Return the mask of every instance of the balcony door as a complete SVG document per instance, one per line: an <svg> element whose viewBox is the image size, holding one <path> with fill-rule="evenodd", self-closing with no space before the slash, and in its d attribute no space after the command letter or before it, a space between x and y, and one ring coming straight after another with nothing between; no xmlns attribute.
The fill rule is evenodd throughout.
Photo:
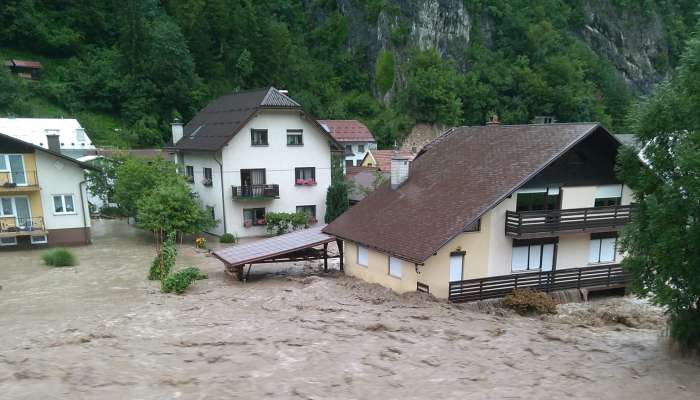
<svg viewBox="0 0 700 400"><path fill-rule="evenodd" d="M17 226L26 229L28 229L32 227L31 211L28 198L26 197L14 197L15 209L15 213L17 222Z"/></svg>
<svg viewBox="0 0 700 400"><path fill-rule="evenodd" d="M0 154L0 171L5 171L9 172L9 181L19 186L27 185L27 181L24 163L23 155L19 154Z"/></svg>
<svg viewBox="0 0 700 400"><path fill-rule="evenodd" d="M241 169L241 183L243 196L252 196L254 188L257 186L258 188L262 185L266 185L266 178L265 169Z"/></svg>

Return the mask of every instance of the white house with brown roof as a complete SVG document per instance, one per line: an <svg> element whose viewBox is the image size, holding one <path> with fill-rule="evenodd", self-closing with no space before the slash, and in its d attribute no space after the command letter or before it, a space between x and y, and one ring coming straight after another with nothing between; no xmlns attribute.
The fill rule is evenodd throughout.
<svg viewBox="0 0 700 400"><path fill-rule="evenodd" d="M344 240L346 273L400 292L423 290L442 298L460 301L503 296L515 287L530 287L541 291L596 286L611 287L624 284L627 277L618 265L623 256L618 250L617 233L631 217L633 192L617 179L614 171L615 159L621 143L597 122L576 124L496 125L453 128L422 149L412 162L398 152L393 159L390 182L380 187L325 228L324 232Z"/></svg>
<svg viewBox="0 0 700 400"><path fill-rule="evenodd" d="M381 150L373 149L368 151L361 162L361 167L375 168L384 172L391 172L392 159L397 152L408 159L409 161L413 160L414 156L412 153L406 150Z"/></svg>
<svg viewBox="0 0 700 400"><path fill-rule="evenodd" d="M212 215L220 223L210 232L215 234L234 233L241 237L259 236L266 233L266 212L300 212L308 214L311 226L324 219L326 192L331 183L331 152L342 152L342 147L315 119L308 116L301 105L286 94L272 87L223 95L211 102L185 125L174 123L172 129L172 143L165 147L173 152L180 171L186 175L192 187Z"/></svg>
<svg viewBox="0 0 700 400"><path fill-rule="evenodd" d="M369 150L377 148L377 144L373 135L369 130L362 122L355 120L321 120L317 121L333 136L333 138L343 145L345 153L345 166L359 166Z"/></svg>

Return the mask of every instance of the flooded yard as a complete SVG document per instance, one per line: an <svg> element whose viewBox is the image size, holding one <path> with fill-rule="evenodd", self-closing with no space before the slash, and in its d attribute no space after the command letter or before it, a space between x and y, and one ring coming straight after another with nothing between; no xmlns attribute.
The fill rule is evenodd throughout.
<svg viewBox="0 0 700 400"><path fill-rule="evenodd" d="M641 324L607 321L605 311L595 314L588 305L565 306L560 316L541 319L482 313L415 295L399 296L337 273L321 274L317 265L253 268L252 279L244 285L225 276L221 262L184 246L180 251L177 265L196 265L209 274L209 279L197 282L185 296L160 294L159 284L145 279L153 252L150 236L119 221L96 221L93 228L94 245L74 249L81 263L76 267L52 269L41 264L41 251L0 252L0 391L2 399L202 399L206 398L393 399L459 398L480 399L700 399L700 366L697 361L674 357L666 350L661 325L636 316ZM593 313L601 322L586 323ZM261 271L283 272L261 277Z"/></svg>

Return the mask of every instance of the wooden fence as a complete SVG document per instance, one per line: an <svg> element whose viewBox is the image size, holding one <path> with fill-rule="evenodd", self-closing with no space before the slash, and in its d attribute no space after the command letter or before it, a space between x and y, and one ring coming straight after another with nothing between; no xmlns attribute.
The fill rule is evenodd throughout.
<svg viewBox="0 0 700 400"><path fill-rule="evenodd" d="M618 287L625 286L629 279L628 273L618 264L610 264L597 266L515 274L468 280L450 282L448 298L452 302L464 302L503 297L511 293L516 289L528 289L547 292L569 289L599 287Z"/></svg>

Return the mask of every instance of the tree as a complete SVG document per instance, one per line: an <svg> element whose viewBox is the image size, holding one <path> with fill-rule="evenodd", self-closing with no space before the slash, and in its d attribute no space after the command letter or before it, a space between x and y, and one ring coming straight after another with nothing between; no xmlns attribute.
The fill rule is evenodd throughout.
<svg viewBox="0 0 700 400"><path fill-rule="evenodd" d="M138 224L141 228L150 230L156 233L163 232L167 234L174 232L192 234L200 232L214 226L215 222L205 210L201 203L191 192L189 186L183 181L179 180L167 185L160 184L137 201L138 217Z"/></svg>
<svg viewBox="0 0 700 400"><path fill-rule="evenodd" d="M700 114L697 109L700 102L700 30L689 42L675 76L663 84L647 99L639 103L630 116L630 126L638 133L643 157L648 166L642 165L635 149L626 149L620 154L618 162L619 176L634 190L638 208L631 223L624 229L620 248L628 254L622 265L632 273L632 290L641 295L647 295L656 303L668 307L670 314L670 336L686 348L700 348L700 179Z"/></svg>
<svg viewBox="0 0 700 400"><path fill-rule="evenodd" d="M328 188L326 202L326 211L324 219L326 223L330 223L349 208L348 191L348 185L343 181L336 181Z"/></svg>
<svg viewBox="0 0 700 400"><path fill-rule="evenodd" d="M132 216L136 216L137 212L137 204L139 200L143 198L160 185L168 186L177 184L185 181L176 173L176 164L164 160L160 158L150 159L127 158L124 163L119 166L116 171L116 177L114 197L115 202L125 211L126 215Z"/></svg>

